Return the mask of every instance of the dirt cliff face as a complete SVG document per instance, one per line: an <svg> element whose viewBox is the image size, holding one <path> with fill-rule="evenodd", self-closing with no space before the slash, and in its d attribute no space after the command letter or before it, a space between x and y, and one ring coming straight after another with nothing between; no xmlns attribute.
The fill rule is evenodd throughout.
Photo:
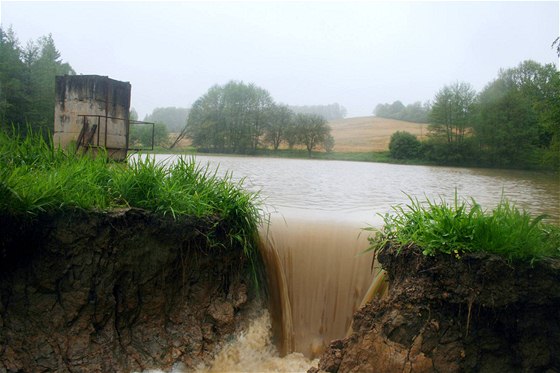
<svg viewBox="0 0 560 373"><path fill-rule="evenodd" d="M355 314L352 335L345 339L333 341L320 360L319 370L331 372L555 372L560 371L560 261L546 261L535 263L511 263L499 257L487 254L469 254L458 259L451 256L425 257L417 247L405 248L385 247L377 258L389 275L389 295L384 299L373 300Z"/></svg>
<svg viewBox="0 0 560 373"><path fill-rule="evenodd" d="M31 219L0 216L0 372L43 372L50 371L131 372L155 367L166 369L179 362L190 368L209 357L210 351L221 341L233 332L252 296L246 278L248 267L239 249L225 246L209 248L204 232L213 232L219 240L221 228L216 222L185 219L175 221L155 216L139 210L130 209L112 213L88 213L76 211L63 214L39 216Z"/></svg>

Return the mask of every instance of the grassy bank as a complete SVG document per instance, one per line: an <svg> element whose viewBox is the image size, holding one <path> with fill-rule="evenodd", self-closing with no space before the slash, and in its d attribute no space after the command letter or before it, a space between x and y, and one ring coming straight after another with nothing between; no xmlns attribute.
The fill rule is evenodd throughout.
<svg viewBox="0 0 560 373"><path fill-rule="evenodd" d="M500 255L512 260L537 260L550 257L560 257L560 226L543 222L544 215L534 217L504 199L489 213L473 200L469 203L456 199L452 205L443 201L436 203L427 199L423 202L410 198L410 203L405 206L395 206L393 214L384 215L384 228L376 233L370 240L370 250L376 251L389 243L405 248L411 245L419 246L425 255L449 254L460 258L462 254L469 252L486 252ZM370 232L374 228L367 228Z"/></svg>
<svg viewBox="0 0 560 373"><path fill-rule="evenodd" d="M214 170L198 166L191 158L179 157L174 165L168 167L157 163L148 155L128 164L113 163L103 154L93 157L57 150L38 134L28 133L26 137L20 137L16 133L6 134L0 130L0 214L26 214L32 216L43 212L77 208L88 210L107 210L130 207L145 209L164 216L176 217L186 215L201 218L211 218L227 229L226 235L232 244L240 245L251 261L255 261L257 250L256 241L258 224L261 216L257 195L243 190L240 183L233 182L230 177L219 178ZM210 240L209 244L221 245L225 243Z"/></svg>

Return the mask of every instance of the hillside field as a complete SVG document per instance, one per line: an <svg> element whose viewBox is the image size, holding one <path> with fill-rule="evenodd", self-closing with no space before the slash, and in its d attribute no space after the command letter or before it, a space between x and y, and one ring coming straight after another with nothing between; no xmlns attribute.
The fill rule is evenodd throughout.
<svg viewBox="0 0 560 373"><path fill-rule="evenodd" d="M391 135L397 131L406 131L416 135L420 140L426 137L428 124L422 124L372 116L356 117L328 122L332 129L331 133L335 140L334 152L376 152L387 151ZM185 148L190 146L190 139L182 139L178 145L177 149ZM178 134L172 133L170 137L171 142L176 138ZM280 149L287 149L286 145L282 144ZM303 149L303 145L295 148Z"/></svg>
<svg viewBox="0 0 560 373"><path fill-rule="evenodd" d="M334 152L352 152L387 151L391 135L397 131L406 131L416 135L418 139L424 139L427 133L427 124L422 124L372 116L360 117L350 118L329 122L332 129L332 134L335 140Z"/></svg>

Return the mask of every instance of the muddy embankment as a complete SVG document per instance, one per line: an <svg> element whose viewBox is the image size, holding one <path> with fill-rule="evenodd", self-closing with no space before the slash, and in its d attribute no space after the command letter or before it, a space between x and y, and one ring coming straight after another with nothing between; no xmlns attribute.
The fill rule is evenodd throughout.
<svg viewBox="0 0 560 373"><path fill-rule="evenodd" d="M84 371L115 372L139 371L150 368L168 369L178 362L188 369L209 358L214 347L233 333L254 297L247 279L248 265L239 249L225 246L209 248L206 235L211 231L217 240L223 239L219 222L159 217L140 210L130 209L109 213L88 213L77 211L37 216L32 219L0 216L0 372Z"/></svg>
<svg viewBox="0 0 560 373"><path fill-rule="evenodd" d="M319 365L319 370L332 372L560 372L560 261L545 261L534 263L510 263L499 257L486 254L470 254L458 259L451 256L425 257L418 248L403 248L398 254L398 247L385 247L377 258L389 276L389 292L386 298L373 300L354 314L352 334L348 338L333 341L322 356Z"/></svg>

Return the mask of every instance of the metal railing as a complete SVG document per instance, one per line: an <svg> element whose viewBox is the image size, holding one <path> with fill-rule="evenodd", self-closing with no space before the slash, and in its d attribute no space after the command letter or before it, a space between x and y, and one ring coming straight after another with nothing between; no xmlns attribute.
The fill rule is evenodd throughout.
<svg viewBox="0 0 560 373"><path fill-rule="evenodd" d="M155 123L135 120L131 120L123 118L100 115L81 114L77 116L82 118L82 127L77 140L76 152L82 147L86 150L93 147L103 147L106 149L122 149L127 151L131 150L135 151L150 150L154 150ZM130 142L130 131L131 125L146 125L144 124L152 125L151 142L150 148L132 148L129 146ZM115 147L111 147L107 145L108 135L108 126L109 120L114 121L122 121L125 127L126 135L125 148ZM103 142L101 145L101 134L103 132ZM93 117L92 123L90 128L90 121ZM101 131L103 124L103 131Z"/></svg>

